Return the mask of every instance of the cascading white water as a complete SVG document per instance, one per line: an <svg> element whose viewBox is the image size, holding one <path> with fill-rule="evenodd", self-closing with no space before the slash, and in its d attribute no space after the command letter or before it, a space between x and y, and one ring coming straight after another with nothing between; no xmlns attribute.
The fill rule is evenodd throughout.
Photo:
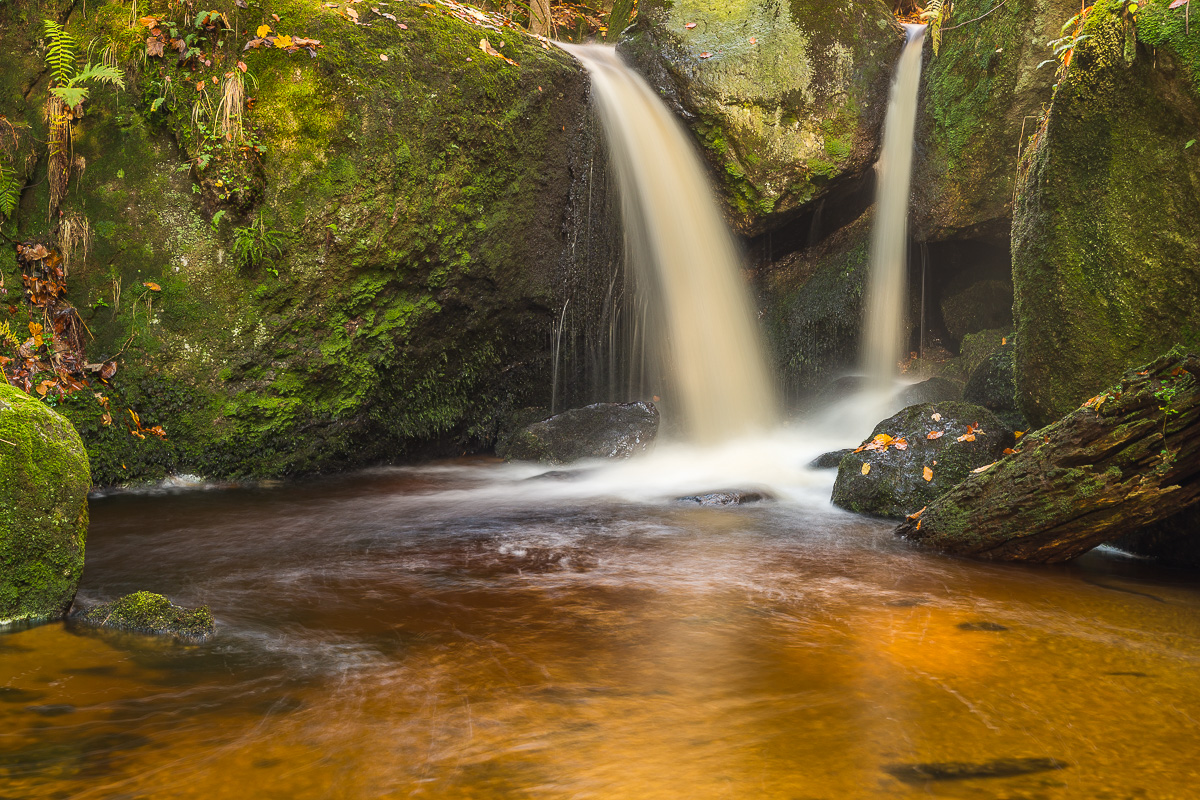
<svg viewBox="0 0 1200 800"><path fill-rule="evenodd" d="M907 226L916 115L922 65L922 51L926 28L922 25L905 25L907 41L898 63L885 119L883 148L876 169L877 186L874 224L870 248L870 275L866 296L862 361L872 392L890 396L897 373L897 365L905 353L905 306L907 294Z"/></svg>
<svg viewBox="0 0 1200 800"><path fill-rule="evenodd" d="M597 108L603 124L620 191L629 265L635 270L640 286L655 293L654 307L661 311L661 330L653 333L665 346L671 379L667 404L682 412L684 430L693 441L710 443L766 430L778 423L778 403L755 320L753 306L739 270L738 250L713 198L703 167L683 128L645 81L623 64L612 46L559 44L582 62L591 75Z"/></svg>

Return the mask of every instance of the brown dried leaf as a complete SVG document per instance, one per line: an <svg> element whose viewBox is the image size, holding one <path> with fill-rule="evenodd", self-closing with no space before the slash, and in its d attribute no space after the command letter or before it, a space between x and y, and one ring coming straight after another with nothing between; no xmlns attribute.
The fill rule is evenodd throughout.
<svg viewBox="0 0 1200 800"><path fill-rule="evenodd" d="M939 438L944 435L944 431L931 431L925 436L929 440L934 440Z"/></svg>
<svg viewBox="0 0 1200 800"><path fill-rule="evenodd" d="M928 466L923 467L923 477L925 481L930 482L933 477L933 470Z"/></svg>
<svg viewBox="0 0 1200 800"><path fill-rule="evenodd" d="M164 51L165 43L162 39L154 37L150 37L146 39L147 53L147 57L160 57L164 55Z"/></svg>

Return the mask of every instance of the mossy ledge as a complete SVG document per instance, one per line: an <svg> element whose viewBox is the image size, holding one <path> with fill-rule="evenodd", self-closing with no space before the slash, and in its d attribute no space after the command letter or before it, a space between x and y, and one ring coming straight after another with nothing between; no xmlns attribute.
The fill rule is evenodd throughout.
<svg viewBox="0 0 1200 800"><path fill-rule="evenodd" d="M212 614L207 606L189 609L178 606L162 595L146 591L139 591L71 616L72 623L89 626L156 635L168 635L185 642L203 642L215 635L215 622Z"/></svg>

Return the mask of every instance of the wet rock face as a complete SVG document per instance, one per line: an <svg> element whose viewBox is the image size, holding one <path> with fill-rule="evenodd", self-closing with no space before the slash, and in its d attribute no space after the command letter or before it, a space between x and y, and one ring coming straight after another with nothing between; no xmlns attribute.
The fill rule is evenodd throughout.
<svg viewBox="0 0 1200 800"><path fill-rule="evenodd" d="M163 595L143 591L130 594L111 602L72 615L72 621L82 625L173 637L184 641L197 642L211 638L215 632L215 623L211 612L207 606L190 609L175 605Z"/></svg>
<svg viewBox="0 0 1200 800"><path fill-rule="evenodd" d="M1014 443L1014 436L993 413L982 407L965 403L945 402L911 406L879 424L859 451L849 453L841 460L832 498L834 505L854 512L901 519L919 510L940 494L961 482L975 469L998 460Z"/></svg>
<svg viewBox="0 0 1200 800"><path fill-rule="evenodd" d="M841 178L860 175L873 164L885 107L889 78L904 37L883 3L830 4L822 0L702 3L693 1L648 0L640 5L637 22L620 45L620 52L685 117L713 166L731 207L733 223L744 233L757 233L807 203L821 197Z"/></svg>
<svg viewBox="0 0 1200 800"><path fill-rule="evenodd" d="M11 623L34 622L60 617L70 607L82 574L88 518L87 494L91 486L88 458L78 434L67 420L41 402L8 385L0 383L0 626Z"/></svg>
<svg viewBox="0 0 1200 800"><path fill-rule="evenodd" d="M979 365L971 374L963 394L963 401L983 406L996 413L1006 425L1018 430L1027 430L1027 424L1017 408L1015 396L1016 391L1013 367L1013 357L1015 350L1015 342L1009 341L998 348Z"/></svg>
<svg viewBox="0 0 1200 800"><path fill-rule="evenodd" d="M602 403L571 410L526 426L510 437L502 451L497 453L507 460L534 461L553 464L564 464L583 459L623 459L647 451L653 443L659 427L659 413L651 402L631 403Z"/></svg>

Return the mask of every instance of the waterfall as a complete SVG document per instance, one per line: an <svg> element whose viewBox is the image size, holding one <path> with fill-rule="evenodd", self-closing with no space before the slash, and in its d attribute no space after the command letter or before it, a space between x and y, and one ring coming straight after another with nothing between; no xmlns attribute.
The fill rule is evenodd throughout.
<svg viewBox="0 0 1200 800"><path fill-rule="evenodd" d="M586 66L592 80L593 92L619 186L626 243L626 262L633 270L640 291L649 291L655 318L649 333L659 344L669 377L662 392L667 410L678 409L689 438L699 442L716 442L773 427L779 415L775 388L768 371L752 303L740 271L738 249L716 205L702 165L684 129L645 81L623 64L612 46L559 44Z"/></svg>
<svg viewBox="0 0 1200 800"><path fill-rule="evenodd" d="M882 154L876 166L877 186L874 226L870 246L870 276L866 294L862 363L872 391L881 394L890 393L897 373L897 365L906 352L905 309L907 294L907 225L917 104L926 26L905 24L907 41L899 60L891 88L885 121Z"/></svg>

